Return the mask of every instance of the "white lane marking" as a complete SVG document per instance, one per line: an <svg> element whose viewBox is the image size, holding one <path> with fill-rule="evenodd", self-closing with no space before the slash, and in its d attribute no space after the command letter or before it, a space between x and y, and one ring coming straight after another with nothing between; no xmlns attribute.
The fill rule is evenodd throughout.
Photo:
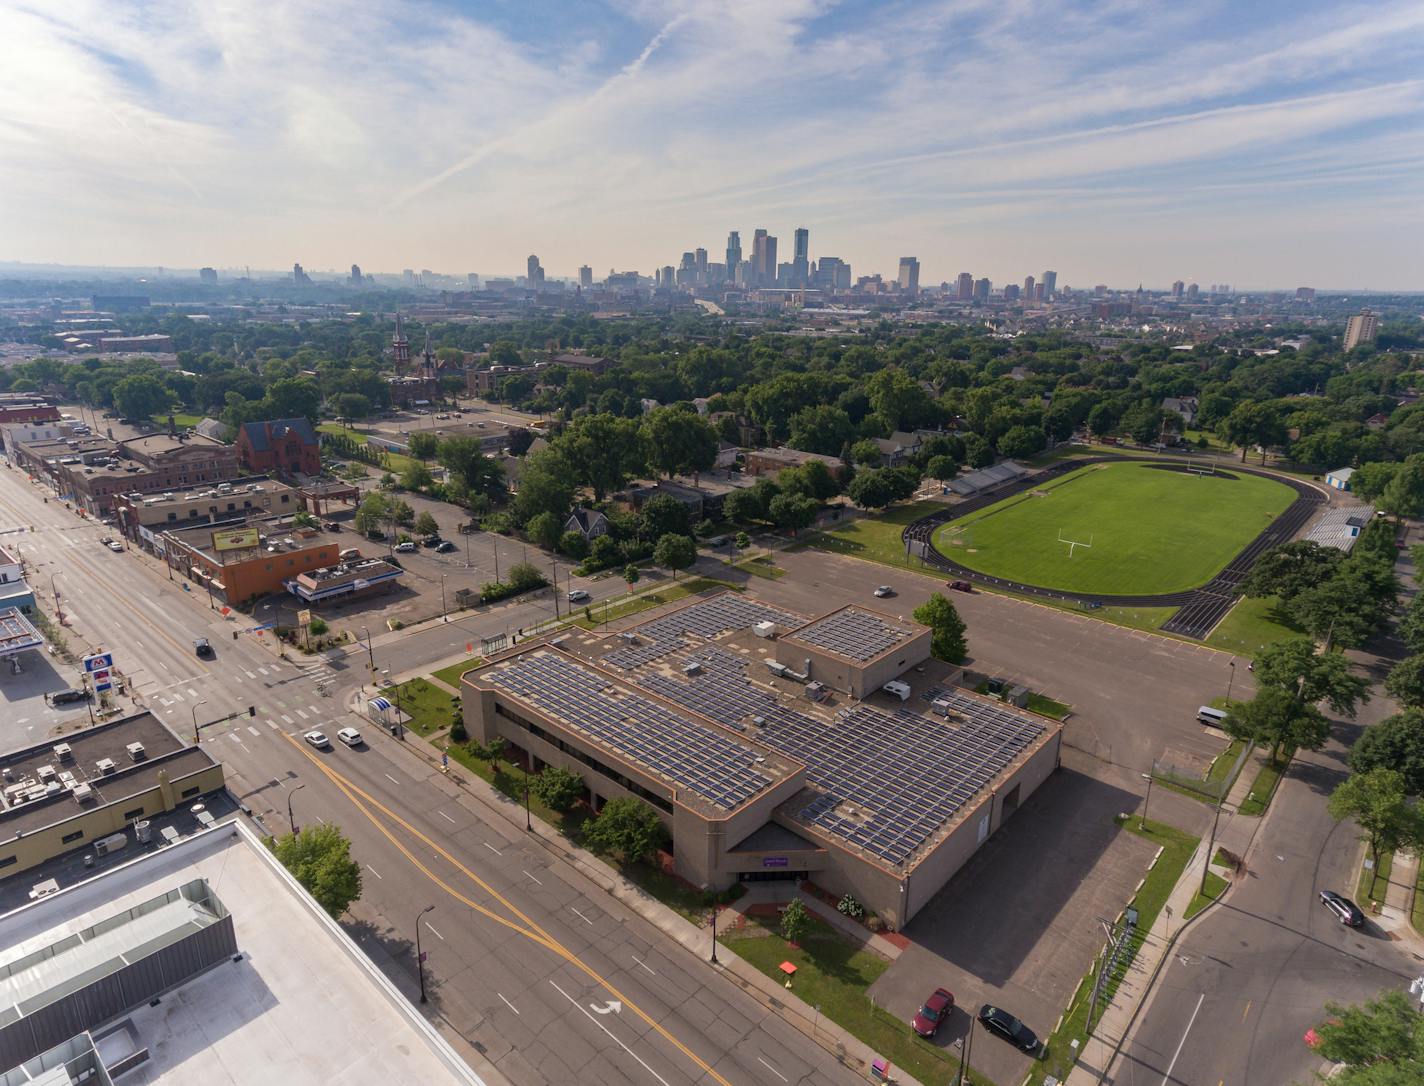
<svg viewBox="0 0 1424 1086"><path fill-rule="evenodd" d="M571 907L571 910L578 916L591 926L595 923L577 909L578 908Z"/></svg>
<svg viewBox="0 0 1424 1086"><path fill-rule="evenodd" d="M492 852L498 855L500 854L498 849L491 845L487 842L482 842L483 845Z"/></svg>
<svg viewBox="0 0 1424 1086"><path fill-rule="evenodd" d="M304 720L310 719L308 713L301 709L296 709L295 711L296 715L300 717Z"/></svg>
<svg viewBox="0 0 1424 1086"><path fill-rule="evenodd" d="M165 662L159 661L159 666L163 668L166 671L171 670Z"/></svg>
<svg viewBox="0 0 1424 1086"><path fill-rule="evenodd" d="M789 1082L789 1080L764 1059L759 1056L757 1058L759 1062L784 1082Z"/></svg>
<svg viewBox="0 0 1424 1086"><path fill-rule="evenodd" d="M229 733L229 737L234 741L240 744L243 742L238 734L234 732L235 733Z"/></svg>
<svg viewBox="0 0 1424 1086"><path fill-rule="evenodd" d="M432 925L427 922L424 924L430 932L443 941L445 941L444 936L439 933Z"/></svg>
<svg viewBox="0 0 1424 1086"><path fill-rule="evenodd" d="M642 968L653 975L657 975L656 972L649 967L637 957L633 955L632 960Z"/></svg>
<svg viewBox="0 0 1424 1086"><path fill-rule="evenodd" d="M1175 1065L1197 1016L1205 997L1204 992L1199 995L1199 999L1170 1063L1162 1080L1162 1086L1166 1086L1171 1077Z"/></svg>
<svg viewBox="0 0 1424 1086"><path fill-rule="evenodd" d="M453 824L457 824L456 821L444 812L442 811L436 811L440 816L448 821Z"/></svg>
<svg viewBox="0 0 1424 1086"><path fill-rule="evenodd" d="M379 879L384 879L370 864L365 865L369 871Z"/></svg>
<svg viewBox="0 0 1424 1086"><path fill-rule="evenodd" d="M281 714L281 718L285 723L290 725L296 722L290 714Z"/></svg>
<svg viewBox="0 0 1424 1086"><path fill-rule="evenodd" d="M267 719L265 722L270 729L275 730L279 730L279 726L275 720L271 719Z"/></svg>
<svg viewBox="0 0 1424 1086"><path fill-rule="evenodd" d="M160 697L159 701L164 708L172 707L173 702L169 699Z"/></svg>
<svg viewBox="0 0 1424 1086"><path fill-rule="evenodd" d="M181 691L174 690L172 693L172 698L176 701L183 701L183 696Z"/></svg>
<svg viewBox="0 0 1424 1086"><path fill-rule="evenodd" d="M400 785L400 781L388 773L384 774L393 784Z"/></svg>
<svg viewBox="0 0 1424 1086"><path fill-rule="evenodd" d="M517 1015L521 1013L511 1002L500 993L496 993L503 1002Z"/></svg>
<svg viewBox="0 0 1424 1086"><path fill-rule="evenodd" d="M257 677L254 672L245 670L244 673L248 679L254 679Z"/></svg>
<svg viewBox="0 0 1424 1086"><path fill-rule="evenodd" d="M192 687L188 688L188 693L191 697L196 698L198 697L198 691Z"/></svg>
<svg viewBox="0 0 1424 1086"><path fill-rule="evenodd" d="M542 886L542 882L536 878L533 874L529 873L527 870L523 870L522 874L524 874L537 884Z"/></svg>
<svg viewBox="0 0 1424 1086"><path fill-rule="evenodd" d="M656 1079L665 1086L670 1086L666 1079L659 1075L653 1069L585 1008L566 992L555 982L551 980L551 985L594 1024L642 1066Z"/></svg>
<svg viewBox="0 0 1424 1086"><path fill-rule="evenodd" d="M268 668L259 666L257 670L259 674L265 675L269 674Z"/></svg>
<svg viewBox="0 0 1424 1086"><path fill-rule="evenodd" d="M247 730L254 736L260 736L260 731L254 726L248 726Z"/></svg>

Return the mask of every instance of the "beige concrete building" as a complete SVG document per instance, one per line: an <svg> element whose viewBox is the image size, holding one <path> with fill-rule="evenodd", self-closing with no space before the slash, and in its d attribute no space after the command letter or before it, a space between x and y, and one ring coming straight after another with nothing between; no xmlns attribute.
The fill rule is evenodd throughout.
<svg viewBox="0 0 1424 1086"><path fill-rule="evenodd" d="M0 804L0 878L24 871L62 854L124 832L132 824L224 788L223 767L205 751L182 740L147 710L0 756L0 773L3 777L3 800Z"/></svg>
<svg viewBox="0 0 1424 1086"><path fill-rule="evenodd" d="M465 723L473 739L486 742L499 737L524 754L533 770L556 764L580 774L594 809L614 796L636 796L656 810L670 833L673 869L694 886L720 889L739 881L808 878L835 895L850 893L892 927L902 927L1059 765L1060 724L953 687L958 671L929 658L929 629L862 607L846 607L812 620L733 592L694 600L622 633L575 632L518 649L464 675L462 685ZM909 701L877 692L892 677L911 686Z"/></svg>

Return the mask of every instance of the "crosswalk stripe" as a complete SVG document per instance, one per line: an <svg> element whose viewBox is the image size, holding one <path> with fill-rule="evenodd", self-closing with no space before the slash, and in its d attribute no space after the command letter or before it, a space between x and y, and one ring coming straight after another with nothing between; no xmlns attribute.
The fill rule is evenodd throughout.
<svg viewBox="0 0 1424 1086"><path fill-rule="evenodd" d="M287 724L294 724L295 722L291 715L287 714L281 714L281 719Z"/></svg>
<svg viewBox="0 0 1424 1086"><path fill-rule="evenodd" d="M295 711L297 716L301 717L304 720L310 719L308 713L301 709L296 709Z"/></svg>

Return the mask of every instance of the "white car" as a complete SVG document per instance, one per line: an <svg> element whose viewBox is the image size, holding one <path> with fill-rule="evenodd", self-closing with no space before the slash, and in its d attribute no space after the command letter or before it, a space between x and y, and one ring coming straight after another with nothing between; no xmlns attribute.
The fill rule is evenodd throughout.
<svg viewBox="0 0 1424 1086"><path fill-rule="evenodd" d="M873 595L877 598L885 598L894 595L894 591L892 587L887 585L881 585L874 590Z"/></svg>
<svg viewBox="0 0 1424 1086"><path fill-rule="evenodd" d="M303 738L310 745L318 749L325 749L329 747L330 743L328 738L323 732L316 730L306 732Z"/></svg>
<svg viewBox="0 0 1424 1086"><path fill-rule="evenodd" d="M399 544L394 548L397 553L412 553L418 551L418 545L414 542L407 541Z"/></svg>
<svg viewBox="0 0 1424 1086"><path fill-rule="evenodd" d="M568 592L568 599L570 603L577 603L586 601L591 599L590 593L582 589L574 589Z"/></svg>
<svg viewBox="0 0 1424 1086"><path fill-rule="evenodd" d="M337 738L346 745L350 747L357 747L363 744L363 740L362 735L357 729L349 727L341 728L337 733Z"/></svg>
<svg viewBox="0 0 1424 1086"><path fill-rule="evenodd" d="M116 541L110 541L107 545L112 552L119 553L123 552L124 548L122 544Z"/></svg>

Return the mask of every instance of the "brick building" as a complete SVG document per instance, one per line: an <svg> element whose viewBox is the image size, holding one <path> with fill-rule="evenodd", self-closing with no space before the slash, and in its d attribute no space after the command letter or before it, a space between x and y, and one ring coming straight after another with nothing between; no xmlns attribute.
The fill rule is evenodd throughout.
<svg viewBox="0 0 1424 1086"><path fill-rule="evenodd" d="M248 524L232 522L166 530L162 536L162 548L170 567L208 589L214 599L235 605L258 597L283 590L284 581L310 571L337 565L342 544L317 530L293 528L290 518L279 517Z"/></svg>
<svg viewBox="0 0 1424 1086"><path fill-rule="evenodd" d="M239 430L235 446L239 462L250 471L286 475L297 474L320 475L320 438L306 417L245 423Z"/></svg>

